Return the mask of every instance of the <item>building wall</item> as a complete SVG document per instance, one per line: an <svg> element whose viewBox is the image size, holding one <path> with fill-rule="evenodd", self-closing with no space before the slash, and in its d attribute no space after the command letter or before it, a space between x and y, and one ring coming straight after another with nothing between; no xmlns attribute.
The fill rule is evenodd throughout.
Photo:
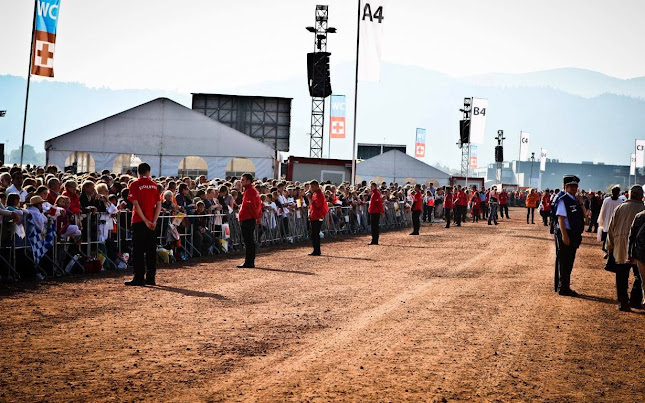
<svg viewBox="0 0 645 403"><path fill-rule="evenodd" d="M343 166L300 163L295 163L293 166L293 175L292 180L301 182L308 181L315 179L319 181L323 179L322 175L323 171L328 172L336 172L341 174L344 173L344 181L351 181L351 168L347 168ZM336 182L335 180L331 179L332 181Z"/></svg>

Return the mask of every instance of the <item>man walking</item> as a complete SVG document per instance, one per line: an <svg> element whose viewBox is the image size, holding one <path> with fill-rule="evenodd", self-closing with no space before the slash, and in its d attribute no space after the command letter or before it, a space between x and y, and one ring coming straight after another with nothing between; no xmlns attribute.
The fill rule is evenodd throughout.
<svg viewBox="0 0 645 403"><path fill-rule="evenodd" d="M492 225L491 221L493 221L495 225L498 225L497 216L498 203L499 197L495 186L493 186L489 192L488 197L488 202L490 210L488 216L488 225Z"/></svg>
<svg viewBox="0 0 645 403"><path fill-rule="evenodd" d="M420 216L422 212L423 196L421 190L421 186L416 183L413 195L412 215L413 227L413 232L409 235L419 235L420 225Z"/></svg>
<svg viewBox="0 0 645 403"><path fill-rule="evenodd" d="M445 189L444 208L444 212L446 224L444 228L450 228L451 220L451 213L454 208L454 204L452 192L452 188L450 187L446 187Z"/></svg>
<svg viewBox="0 0 645 403"><path fill-rule="evenodd" d="M584 230L584 221L585 213L581 196L576 196L578 190L579 178L574 175L564 175L563 182L566 193L558 200L556 210L557 222L555 230L556 254L556 261L555 284L560 295L578 297L578 294L570 288L570 279L575 259L576 252L582 241L582 234Z"/></svg>
<svg viewBox="0 0 645 403"><path fill-rule="evenodd" d="M313 252L308 255L312 256L321 256L320 241L320 233L322 225L328 211L328 206L324 195L319 185L318 181L315 180L310 183L311 187L311 191L307 195L309 202L309 218L311 229L311 236L313 248Z"/></svg>
<svg viewBox="0 0 645 403"><path fill-rule="evenodd" d="M146 162L138 165L138 179L132 182L129 188L128 199L133 205L132 224L133 250L134 276L133 280L124 283L129 286L156 285L156 225L161 209L161 203L157 184L150 179L150 167Z"/></svg>
<svg viewBox="0 0 645 403"><path fill-rule="evenodd" d="M464 220L466 213L468 200L466 194L464 190L461 186L458 186L456 195L455 196L455 225L459 227Z"/></svg>
<svg viewBox="0 0 645 403"><path fill-rule="evenodd" d="M643 188L639 185L633 185L630 190L629 199L617 207L613 214L609 227L606 245L610 260L612 256L615 261L617 298L620 304L619 310L624 311L631 311L630 307L637 308L641 308L643 297L643 292L641 287L642 281L637 266L629 254L629 241L630 231L636 215L645 209L643 202ZM632 287L631 296L628 293L629 274L633 270L635 279Z"/></svg>
<svg viewBox="0 0 645 403"><path fill-rule="evenodd" d="M381 194L375 182L371 182L371 196L369 202L368 211L370 218L370 222L372 238L371 242L367 245L378 245L379 240L380 228L380 217L385 215L384 207Z"/></svg>
<svg viewBox="0 0 645 403"><path fill-rule="evenodd" d="M506 215L506 219L510 219L509 214L508 204L509 202L509 196L506 190L507 189L502 189L502 190L499 195L499 208L500 216L503 220L505 214Z"/></svg>
<svg viewBox="0 0 645 403"><path fill-rule="evenodd" d="M237 266L239 268L254 268L256 252L255 234L256 225L260 223L262 212L262 203L258 192L253 185L253 176L248 173L242 174L241 183L244 190L241 207L239 213L239 220L241 227L243 239L245 247L245 262Z"/></svg>

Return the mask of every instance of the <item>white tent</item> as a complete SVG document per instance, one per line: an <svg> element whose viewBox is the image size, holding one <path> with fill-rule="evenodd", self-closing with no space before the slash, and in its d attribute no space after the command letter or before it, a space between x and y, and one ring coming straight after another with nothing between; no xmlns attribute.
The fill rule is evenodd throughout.
<svg viewBox="0 0 645 403"><path fill-rule="evenodd" d="M404 183L408 181L423 184L431 181L438 186L448 186L450 181L450 174L444 172L404 153L398 150L392 150L368 159L357 164L357 175L363 180L369 181L374 180L378 182L382 181Z"/></svg>
<svg viewBox="0 0 645 403"><path fill-rule="evenodd" d="M227 167L233 158L246 158L254 164L256 177L273 177L276 158L276 152L270 147L250 137L212 119L166 98L159 98L51 139L45 142L48 163L63 168L72 156L76 157L81 153L96 171L107 169L113 171L122 160L132 155L151 166L153 176L176 176L184 158L190 156L198 160L203 159L202 165L208 169L208 177L225 177Z"/></svg>

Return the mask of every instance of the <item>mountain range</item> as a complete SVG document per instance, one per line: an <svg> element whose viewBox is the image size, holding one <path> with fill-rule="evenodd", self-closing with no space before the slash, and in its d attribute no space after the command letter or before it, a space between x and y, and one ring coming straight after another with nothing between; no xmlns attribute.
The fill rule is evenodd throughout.
<svg viewBox="0 0 645 403"><path fill-rule="evenodd" d="M416 127L428 130L425 162L459 168L461 153L455 144L458 140L458 122L464 97L480 97L489 99L485 143L478 146L479 166L494 161L495 136L498 130L505 130L505 160L517 159L520 131L531 132L530 150L538 155L541 147L548 149L547 157L569 162L591 161L626 165L634 148L634 138L645 137L645 77L620 79L587 70L568 68L521 74L491 74L458 78L424 68L383 63L380 83L359 82L357 142L406 144L409 155L413 153ZM45 140L159 97L168 97L188 107L191 103L191 95L187 93L145 89L117 90L106 88L89 88L82 84L32 79L26 141L42 152ZM270 82L220 91L226 93L288 97L292 99L291 142L290 154L307 156L309 152L309 117L311 104L304 75L281 81ZM7 110L6 116L0 119L0 141L6 144L7 152L20 146L26 81L23 77L0 76L0 110ZM346 94L348 138L341 140L334 139L331 145L331 157L336 158L352 158L352 144L354 69L353 64L332 65L332 85L335 94ZM205 84L205 88L194 88L193 92L221 92ZM328 143L325 137L324 156L328 155Z"/></svg>

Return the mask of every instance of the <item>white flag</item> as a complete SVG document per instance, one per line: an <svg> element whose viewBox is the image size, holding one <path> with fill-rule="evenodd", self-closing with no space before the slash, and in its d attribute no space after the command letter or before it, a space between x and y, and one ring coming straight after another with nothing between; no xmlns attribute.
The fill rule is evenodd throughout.
<svg viewBox="0 0 645 403"><path fill-rule="evenodd" d="M383 25L386 18L386 0L366 0L360 2L360 12L359 16L360 22L359 70L359 80L366 81L374 81L378 82L380 79L380 71L381 53L383 33Z"/></svg>
<svg viewBox="0 0 645 403"><path fill-rule="evenodd" d="M540 161L540 171L545 171L546 169L546 163L547 149L541 148Z"/></svg>
<svg viewBox="0 0 645 403"><path fill-rule="evenodd" d="M643 168L645 165L645 140L638 140L638 139L634 142L636 142L635 149L636 164L636 168Z"/></svg>
<svg viewBox="0 0 645 403"><path fill-rule="evenodd" d="M631 155L630 153L630 175L635 175L636 173L636 155L632 153Z"/></svg>
<svg viewBox="0 0 645 403"><path fill-rule="evenodd" d="M521 132L520 135L520 155L519 157L520 161L524 161L528 158L529 146L529 137L530 133L526 132Z"/></svg>
<svg viewBox="0 0 645 403"><path fill-rule="evenodd" d="M470 143L479 144L484 143L485 131L485 126L488 100L481 98L473 98L472 101L470 128Z"/></svg>

